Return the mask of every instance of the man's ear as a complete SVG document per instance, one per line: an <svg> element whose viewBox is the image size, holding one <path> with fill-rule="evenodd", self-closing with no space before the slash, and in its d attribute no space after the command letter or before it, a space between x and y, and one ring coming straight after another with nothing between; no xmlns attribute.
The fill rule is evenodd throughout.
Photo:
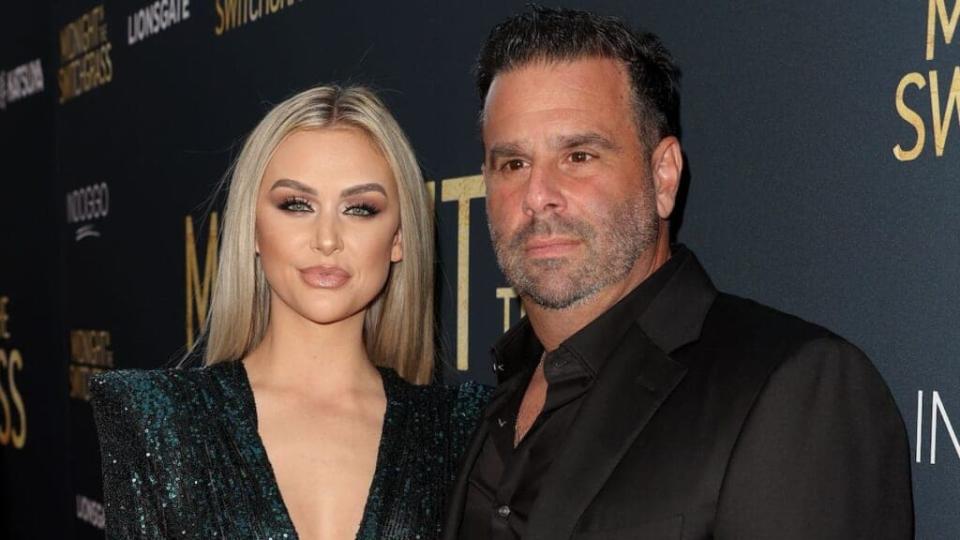
<svg viewBox="0 0 960 540"><path fill-rule="evenodd" d="M683 169L683 158L681 146L679 140L673 136L667 136L661 140L654 150L651 156L651 175L654 188L658 215L662 219L667 220L673 212Z"/></svg>
<svg viewBox="0 0 960 540"><path fill-rule="evenodd" d="M391 252L391 262L400 262L403 258L402 233L402 228L398 227L398 228L394 236L393 241Z"/></svg>

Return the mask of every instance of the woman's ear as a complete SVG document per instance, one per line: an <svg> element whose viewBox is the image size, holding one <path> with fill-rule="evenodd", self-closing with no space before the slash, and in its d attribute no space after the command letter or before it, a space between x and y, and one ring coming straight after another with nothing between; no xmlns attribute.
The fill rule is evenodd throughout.
<svg viewBox="0 0 960 540"><path fill-rule="evenodd" d="M402 233L402 228L398 228L394 236L391 252L391 262L400 262L403 258Z"/></svg>

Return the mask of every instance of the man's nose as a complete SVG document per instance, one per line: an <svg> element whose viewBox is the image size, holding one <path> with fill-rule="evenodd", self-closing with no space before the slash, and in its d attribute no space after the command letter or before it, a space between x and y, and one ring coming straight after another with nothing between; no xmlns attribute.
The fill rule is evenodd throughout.
<svg viewBox="0 0 960 540"><path fill-rule="evenodd" d="M557 183L560 173L555 167L535 164L531 166L523 201L523 211L532 217L545 212L556 212L565 209L565 198Z"/></svg>

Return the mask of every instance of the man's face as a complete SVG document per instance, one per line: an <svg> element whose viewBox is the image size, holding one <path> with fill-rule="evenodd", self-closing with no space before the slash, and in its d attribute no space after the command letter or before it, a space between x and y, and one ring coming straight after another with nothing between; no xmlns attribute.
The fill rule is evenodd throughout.
<svg viewBox="0 0 960 540"><path fill-rule="evenodd" d="M655 245L659 225L656 200L646 153L637 133L628 77L620 63L609 59L587 58L563 63L535 61L496 76L487 95L482 133L485 149L484 172L488 220L497 259L509 282L520 295L547 309L562 309L583 303L608 286L624 281L640 257Z"/></svg>

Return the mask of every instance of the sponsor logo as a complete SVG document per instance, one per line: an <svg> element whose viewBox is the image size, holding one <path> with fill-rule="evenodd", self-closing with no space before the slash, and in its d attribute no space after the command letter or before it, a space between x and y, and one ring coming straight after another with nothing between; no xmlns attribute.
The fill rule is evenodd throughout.
<svg viewBox="0 0 960 540"><path fill-rule="evenodd" d="M213 0L217 18L217 23L214 29L215 36L221 36L227 32L258 21L267 16L278 13L285 9L301 2L303 0Z"/></svg>
<svg viewBox="0 0 960 540"><path fill-rule="evenodd" d="M27 417L24 399L17 386L17 374L24 369L24 361L20 351L15 348L9 349L0 346L0 412L2 416L0 420L0 446L11 446L17 449L23 449L27 439ZM9 326L10 316L8 309L10 301L9 297L0 295L0 342L10 341L12 337Z"/></svg>
<svg viewBox="0 0 960 540"><path fill-rule="evenodd" d="M160 33L174 25L190 18L189 4L191 0L158 0L136 11L127 17L127 45L132 45Z"/></svg>
<svg viewBox="0 0 960 540"><path fill-rule="evenodd" d="M0 109L5 109L7 105L36 94L41 93L44 89L44 80L42 64L40 59L36 59L6 71L0 71Z"/></svg>
<svg viewBox="0 0 960 540"><path fill-rule="evenodd" d="M67 194L66 201L67 223L78 226L75 232L75 241L79 242L85 238L100 237L100 233L96 228L96 221L108 217L110 206L110 197L108 185L104 182L76 189Z"/></svg>
<svg viewBox="0 0 960 540"><path fill-rule="evenodd" d="M76 494L76 517L80 520L85 522L101 530L105 529L105 514L103 504L95 500L89 498L81 494Z"/></svg>
<svg viewBox="0 0 960 540"><path fill-rule="evenodd" d="M926 13L927 23L925 38L925 59L927 63L926 73L918 71L908 73L902 77L896 89L895 100L897 113L915 132L912 143L898 143L891 150L898 161L914 161L927 149L928 119L933 141L933 153L938 158L944 155L951 126L960 119L960 64L948 68L941 57L939 63L937 55L944 52L944 48L953 44L960 17L960 0L954 0L951 11L948 7L949 0L928 0ZM945 49L947 55L957 57L957 46ZM948 69L941 72L942 66Z"/></svg>
<svg viewBox="0 0 960 540"><path fill-rule="evenodd" d="M81 95L111 82L113 77L113 66L110 54L112 45L108 38L105 10L101 4L64 26L59 32L60 66L58 78L60 94L58 103L63 104Z"/></svg>
<svg viewBox="0 0 960 540"><path fill-rule="evenodd" d="M114 359L114 354L111 348L111 333L105 330L75 329L70 331L69 337L70 345L70 360L69 373L70 397L77 400L89 401L89 379L95 374L110 370L115 366Z"/></svg>

